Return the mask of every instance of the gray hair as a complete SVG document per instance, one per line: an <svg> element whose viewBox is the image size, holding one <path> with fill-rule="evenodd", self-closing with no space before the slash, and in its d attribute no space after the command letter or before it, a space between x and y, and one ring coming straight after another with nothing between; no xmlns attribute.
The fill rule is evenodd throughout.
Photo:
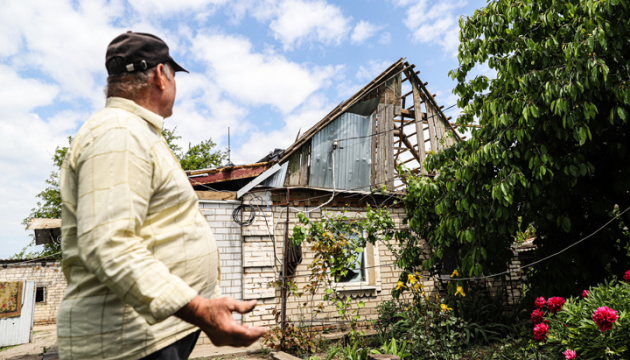
<svg viewBox="0 0 630 360"><path fill-rule="evenodd" d="M134 99L144 94L150 81L155 75L155 67L147 70L130 73L126 73L108 76L107 83L104 90L106 98L113 97L121 97L129 99ZM169 64L165 63L165 75L170 82L173 71Z"/></svg>

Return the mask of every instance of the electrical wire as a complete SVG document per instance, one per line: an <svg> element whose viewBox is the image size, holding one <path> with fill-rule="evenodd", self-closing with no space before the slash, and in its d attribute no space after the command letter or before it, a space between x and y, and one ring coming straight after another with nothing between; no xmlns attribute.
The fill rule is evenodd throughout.
<svg viewBox="0 0 630 360"><path fill-rule="evenodd" d="M234 222L242 226L250 226L255 218L255 210L253 206L247 204L243 204L238 206L233 210L232 214L232 218ZM249 210L250 214L248 218L244 220L241 219L246 209Z"/></svg>

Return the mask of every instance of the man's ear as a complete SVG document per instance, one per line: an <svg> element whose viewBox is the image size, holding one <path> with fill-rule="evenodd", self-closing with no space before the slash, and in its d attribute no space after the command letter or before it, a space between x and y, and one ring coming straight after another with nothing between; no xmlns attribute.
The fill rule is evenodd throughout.
<svg viewBox="0 0 630 360"><path fill-rule="evenodd" d="M165 82L166 76L165 72L166 70L163 64L159 64L156 66L155 73L154 82L157 87L161 90L165 90L165 86L166 86Z"/></svg>

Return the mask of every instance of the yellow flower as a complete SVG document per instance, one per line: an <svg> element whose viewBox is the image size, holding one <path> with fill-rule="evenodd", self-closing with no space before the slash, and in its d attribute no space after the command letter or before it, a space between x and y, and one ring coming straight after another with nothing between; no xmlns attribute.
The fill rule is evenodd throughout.
<svg viewBox="0 0 630 360"><path fill-rule="evenodd" d="M451 308L450 308L445 304L441 304L440 306L442 311L448 311L453 309Z"/></svg>
<svg viewBox="0 0 630 360"><path fill-rule="evenodd" d="M412 284L416 283L416 279L413 274L408 274L408 278L407 282L411 284Z"/></svg>
<svg viewBox="0 0 630 360"><path fill-rule="evenodd" d="M422 286L419 282L415 284L414 287L416 291L420 290L420 289Z"/></svg>
<svg viewBox="0 0 630 360"><path fill-rule="evenodd" d="M450 277L452 278L453 277L459 276L459 273L456 268L451 275Z"/></svg>
<svg viewBox="0 0 630 360"><path fill-rule="evenodd" d="M457 286L457 288L455 293L456 297L458 294L462 296L463 297L467 296L466 295L463 290L463 287L461 286Z"/></svg>
<svg viewBox="0 0 630 360"><path fill-rule="evenodd" d="M397 284L396 290L400 290L402 288L406 288L405 284L401 281L398 281Z"/></svg>
<svg viewBox="0 0 630 360"><path fill-rule="evenodd" d="M417 278L422 278L421 274L419 273L421 272L416 271L415 274Z"/></svg>

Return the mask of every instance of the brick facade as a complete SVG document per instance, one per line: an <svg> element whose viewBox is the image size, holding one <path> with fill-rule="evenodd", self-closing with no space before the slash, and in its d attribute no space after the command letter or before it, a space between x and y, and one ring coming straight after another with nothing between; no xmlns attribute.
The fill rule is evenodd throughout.
<svg viewBox="0 0 630 360"><path fill-rule="evenodd" d="M242 255L241 232L241 226L232 220L232 213L241 203L240 201L222 200L223 201L209 200L199 200L199 206L212 229L219 251L221 271L221 291L223 296L230 296L238 300L242 300L243 274ZM203 333L196 344L210 344L210 340ZM240 314L235 314L234 317L239 323L242 319Z"/></svg>
<svg viewBox="0 0 630 360"><path fill-rule="evenodd" d="M58 309L67 286L66 281L58 261L50 260L39 260L32 262L0 261L0 281L33 281L40 292L43 301L36 302L34 316L34 324L39 325L54 324L56 321Z"/></svg>

